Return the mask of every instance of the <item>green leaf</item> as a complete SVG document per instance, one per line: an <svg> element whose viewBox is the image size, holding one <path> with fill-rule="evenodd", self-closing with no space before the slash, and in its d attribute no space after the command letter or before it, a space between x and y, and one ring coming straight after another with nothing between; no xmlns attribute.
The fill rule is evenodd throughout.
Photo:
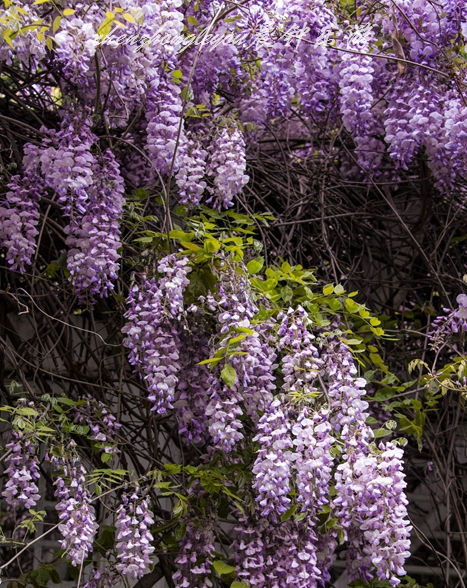
<svg viewBox="0 0 467 588"><path fill-rule="evenodd" d="M323 294L327 296L328 295L332 294L334 291L334 286L333 284L329 284L325 286L324 285L322 292L323 290Z"/></svg>
<svg viewBox="0 0 467 588"><path fill-rule="evenodd" d="M164 469L170 474L179 474L181 471L181 465L177 464L169 464L167 463L163 465Z"/></svg>
<svg viewBox="0 0 467 588"><path fill-rule="evenodd" d="M264 257L257 257L257 258L250 260L247 264L247 268L248 272L250 275L258 273L263 267L264 265Z"/></svg>
<svg viewBox="0 0 467 588"><path fill-rule="evenodd" d="M212 564L213 567L218 574L220 576L229 574L235 572L235 567L228 564L221 560L215 560Z"/></svg>
<svg viewBox="0 0 467 588"><path fill-rule="evenodd" d="M337 518L333 517L327 520L324 526L325 531L327 531L337 526L338 522L339 522Z"/></svg>
<svg viewBox="0 0 467 588"><path fill-rule="evenodd" d="M347 298L345 302L345 305L348 312L354 313L358 311L360 307L360 305L350 298Z"/></svg>
<svg viewBox="0 0 467 588"><path fill-rule="evenodd" d="M57 402L70 406L76 406L76 401L66 397L59 397L58 399L57 397Z"/></svg>
<svg viewBox="0 0 467 588"><path fill-rule="evenodd" d="M229 364L225 364L221 372L221 377L224 382L227 386L232 387L235 385L237 378L237 374L235 368Z"/></svg>
<svg viewBox="0 0 467 588"><path fill-rule="evenodd" d="M290 518L294 515L297 509L297 504L293 504L286 512L282 514L281 518L281 522L284 522Z"/></svg>
<svg viewBox="0 0 467 588"><path fill-rule="evenodd" d="M380 428L373 431L375 438L379 438L392 434L392 431L389 430L385 428Z"/></svg>
<svg viewBox="0 0 467 588"><path fill-rule="evenodd" d="M201 247L198 245L197 244L186 241L181 241L180 244L187 249L191 251L197 251L201 250Z"/></svg>
<svg viewBox="0 0 467 588"><path fill-rule="evenodd" d="M360 339L353 338L351 339L343 339L343 342L350 346L354 345L358 345L362 344L362 340Z"/></svg>
<svg viewBox="0 0 467 588"><path fill-rule="evenodd" d="M238 581L234 581L231 585L230 588L249 588L251 587L247 584L243 582Z"/></svg>
<svg viewBox="0 0 467 588"><path fill-rule="evenodd" d="M194 233L192 232L188 233L181 230L171 230L169 233L169 238L182 241L191 241L194 237Z"/></svg>
<svg viewBox="0 0 467 588"><path fill-rule="evenodd" d="M378 327L371 327L371 331L377 336L381 336L384 335L384 330L382 328Z"/></svg>
<svg viewBox="0 0 467 588"><path fill-rule="evenodd" d="M52 29L53 33L56 33L58 30L60 26L61 20L61 16L57 16L54 20L52 25Z"/></svg>
<svg viewBox="0 0 467 588"><path fill-rule="evenodd" d="M248 335L247 333L241 333L241 334L230 339L228 340L229 344L234 344L238 342L239 342L249 336Z"/></svg>
<svg viewBox="0 0 467 588"><path fill-rule="evenodd" d="M38 414L38 412L34 409L30 407L20 407L22 408L18 408L16 412L21 415L26 416L37 416Z"/></svg>
<svg viewBox="0 0 467 588"><path fill-rule="evenodd" d="M293 297L293 291L291 287L287 285L283 287L282 287L280 291L282 299L287 303L291 301Z"/></svg>
<svg viewBox="0 0 467 588"><path fill-rule="evenodd" d="M199 365L216 364L220 362L222 358L220 357L216 357L212 358L209 358L198 362L198 366Z"/></svg>
<svg viewBox="0 0 467 588"><path fill-rule="evenodd" d="M334 287L334 292L336 295L340 295L344 293L345 291L344 287L340 284L339 284Z"/></svg>
<svg viewBox="0 0 467 588"><path fill-rule="evenodd" d="M134 239L134 242L143 243L152 243L154 239L154 237L146 236L142 237L141 237Z"/></svg>
<svg viewBox="0 0 467 588"><path fill-rule="evenodd" d="M220 249L220 242L214 238L210 238L205 241L203 248L206 252L210 253L214 253Z"/></svg>

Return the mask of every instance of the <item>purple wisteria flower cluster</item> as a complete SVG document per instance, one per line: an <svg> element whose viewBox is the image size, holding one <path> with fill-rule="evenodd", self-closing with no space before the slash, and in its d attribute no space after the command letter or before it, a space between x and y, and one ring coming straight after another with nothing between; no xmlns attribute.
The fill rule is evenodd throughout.
<svg viewBox="0 0 467 588"><path fill-rule="evenodd" d="M236 528L237 534L234 546L237 572L240 578L251 586L285 586L318 588L322 573L317 557L317 535L305 522L296 522L290 518L278 525L272 523L266 519L248 519L243 516L240 520L242 524Z"/></svg>
<svg viewBox="0 0 467 588"><path fill-rule="evenodd" d="M97 158L92 152L92 147L98 140L91 130L91 124L86 114L74 112L65 116L60 131L42 128L44 134L42 145L25 144L23 160L24 170L23 177L15 176L10 181L10 189L5 198L6 206L0 208L0 240L7 248L7 258L12 268L24 273L25 267L31 263L36 246L39 217L39 201L49 188L53 190L64 215L69 221L65 228L66 244L69 248L67 261L70 279L78 294L83 298L88 295L91 300L97 295L106 297L111 290L119 270L120 227L124 198L124 185L117 160L110 148Z"/></svg>
<svg viewBox="0 0 467 588"><path fill-rule="evenodd" d="M72 111L66 113L61 122L60 130L42 128L43 134L42 145L29 144L25 146L23 163L26 169L35 174L39 185L43 184L55 192L64 215L72 221L76 215L80 216L85 214L89 201L89 191L93 184L93 168L96 162L91 148L98 140L97 136L91 131L92 124L86 112Z"/></svg>
<svg viewBox="0 0 467 588"><path fill-rule="evenodd" d="M296 453L295 465L296 475L297 501L302 504L302 510L307 512L311 520L315 521L318 513L324 505L329 504L329 489L332 478L333 460L331 453L331 448L336 441L331 434L332 429L329 419L327 410L323 409L314 413L305 407L297 417L296 423L292 426L293 442Z"/></svg>
<svg viewBox="0 0 467 588"><path fill-rule="evenodd" d="M191 332L184 331L180 335L180 356L181 368L178 379L176 400L174 406L178 424L178 432L185 441L196 443L206 442L209 438L208 423L208 416L206 412L206 406L209 401L210 379L210 372L207 366L198 364L210 355L208 336L206 332L207 328L205 321L201 320L191 327Z"/></svg>
<svg viewBox="0 0 467 588"><path fill-rule="evenodd" d="M211 372L208 389L209 401L205 410L209 420L209 432L213 445L229 453L243 438L241 417L246 413L255 423L258 419L258 412L263 412L272 400L275 387L275 379L274 375L276 354L268 339L268 327L266 323L261 329L250 321L258 309L245 282L238 279L232 274L232 283L225 282L219 286L218 297L216 301L218 330L220 337L216 347L221 349L230 344L233 353L226 357L225 363L235 374L235 382L224 382L221 369ZM233 348L229 341L239 339Z"/></svg>
<svg viewBox="0 0 467 588"><path fill-rule="evenodd" d="M291 501L289 497L291 477L291 470L294 458L292 437L290 433L291 423L280 400L277 398L272 402L270 407L261 418L257 426L258 432L254 439L260 446L253 469L254 480L253 487L257 494L257 502L262 516L270 516L275 523L289 508Z"/></svg>
<svg viewBox="0 0 467 588"><path fill-rule="evenodd" d="M173 577L176 588L191 588L194 586L201 588L211 588L213 584L210 578L211 572L211 565L214 559L214 535L212 525L208 520L199 521L193 520L188 523L185 534L180 543L180 547L179 552L175 559L177 570Z"/></svg>
<svg viewBox="0 0 467 588"><path fill-rule="evenodd" d="M151 103L152 109L147 108L146 115L148 119L147 130L147 151L157 170L162 175L167 175L171 170L175 172L179 169L181 154L185 149L185 141L184 128L182 122L182 108L181 87L168 77L161 79L157 91L157 99Z"/></svg>
<svg viewBox="0 0 467 588"><path fill-rule="evenodd" d="M91 503L91 499L85 485L85 470L78 457L73 456L72 450L70 458L52 456L51 462L59 474L54 482L55 490L55 496L57 500L56 509L59 514L59 524L58 528L62 537L60 544L74 566L80 566L89 553L93 550L93 543L98 527L94 508Z"/></svg>
<svg viewBox="0 0 467 588"><path fill-rule="evenodd" d="M428 334L430 342L430 346L435 350L439 349L445 343L454 335L461 334L467 331L467 294L459 294L456 299L458 306L456 309L452 310L448 308L444 308L444 314L439 315L432 323Z"/></svg>
<svg viewBox="0 0 467 588"><path fill-rule="evenodd" d="M136 367L147 383L148 399L152 404L151 410L163 413L173 408L179 374L181 370L179 348L179 323L184 310L183 300L184 290L189 281L187 275L190 270L188 259L172 254L161 259L157 268L160 275L159 279L149 279L143 274L139 285L134 283L127 299L128 310L125 314L127 322L121 331L127 335L123 343L129 350L129 363Z"/></svg>
<svg viewBox="0 0 467 588"><path fill-rule="evenodd" d="M204 178L206 171L206 163L208 155L208 151L203 146L202 142L199 137L193 134L187 134L185 146L180 159L180 165L176 177L176 181L180 198L179 203L183 204L196 205L200 203L207 184Z"/></svg>
<svg viewBox="0 0 467 588"><path fill-rule="evenodd" d="M331 325L324 334L318 329L315 337L310 331L310 322L303 308L281 312L277 336L282 354L282 390L259 420L254 440L260 445L252 471L257 516L262 517L264 529L270 524L285 532L282 521L291 519L295 511L306 513L306 523L292 546L284 543L285 561L294 560L305 566L302 572L286 577L284 585L296 585L297 578L311 586L322 584L328 580L339 529L348 544L348 568L352 578L373 579L387 579L395 586L405 572L403 566L409 554L410 527L407 516L407 499L404 493L405 483L402 468L402 451L391 444L374 446L372 430L366 422L369 415L367 402L363 399L365 380L359 378L355 362L347 345L343 342L337 325ZM242 546L240 561L244 577L249 578L249 549ZM261 573L265 575L264 549L258 547L261 543L255 535L251 552L256 558L263 557ZM337 522L323 534L319 517L325 512ZM335 496L330 490L335 486Z"/></svg>
<svg viewBox="0 0 467 588"><path fill-rule="evenodd" d="M18 430L12 430L11 440L6 446L6 460L7 466L4 473L7 477L5 485L2 492L2 496L13 509L23 508L28 509L33 508L40 498L37 482L40 478L39 461L37 454L37 444L23 432Z"/></svg>
<svg viewBox="0 0 467 588"><path fill-rule="evenodd" d="M7 248L6 260L12 269L17 269L22 273L26 272L26 267L30 265L36 249L36 237L39 232L38 228L40 217L39 205L41 196L41 191L32 174L25 174L22 179L19 175L12 176L8 185L9 189L5 197L5 206L0 206L0 245Z"/></svg>
<svg viewBox="0 0 467 588"><path fill-rule="evenodd" d="M148 570L151 562L150 558L155 549L153 545L153 539L150 529L154 522L154 518L149 506L149 498L140 496L136 489L133 493L123 496L122 502L117 511L116 526L116 546L118 563L115 568L124 575L129 575L136 579L142 577Z"/></svg>
<svg viewBox="0 0 467 588"><path fill-rule="evenodd" d="M121 245L119 221L122 215L124 191L124 184L119 170L119 166L112 152L108 149L93 166L92 171L95 180L88 192L89 200L86 207L86 211L81 217L77 215L73 216L67 229L68 263L72 283L80 295L87 293L91 298L96 295L105 296L113 289L115 280L118 275L119 266L118 262L120 255L118 251Z"/></svg>
<svg viewBox="0 0 467 588"><path fill-rule="evenodd" d="M78 406L75 413L74 422L79 422L89 425L90 431L89 435L91 439L99 442L103 446L105 453L116 453L119 451L115 444L115 436L121 427L121 423L117 422L116 418L105 404L90 397L88 397L84 406Z"/></svg>
<svg viewBox="0 0 467 588"><path fill-rule="evenodd" d="M339 78L340 98L340 109L344 126L357 138L363 136L371 130L373 98L372 84L374 71L371 58L359 53L368 53L370 42L369 36L358 29L351 32L347 48L357 53L343 53Z"/></svg>
<svg viewBox="0 0 467 588"><path fill-rule="evenodd" d="M228 208L233 205L233 198L240 193L243 188L250 179L246 172L245 141L239 129L235 126L230 127L226 126L221 128L219 132L212 142L209 148L210 152L210 159L206 171L208 175L213 177L213 187L210 186L207 188L211 195L207 202L212 202L214 208L219 210Z"/></svg>
<svg viewBox="0 0 467 588"><path fill-rule="evenodd" d="M312 397L318 395L316 383L323 361L319 356L319 352L314 343L315 336L309 330L310 322L307 312L301 305L295 309L289 308L286 312L282 311L278 313L279 328L277 333L279 337L278 347L287 351L282 357L281 366L283 377L282 390L287 394L292 395L296 393Z"/></svg>
<svg viewBox="0 0 467 588"><path fill-rule="evenodd" d="M400 581L399 577L405 574L404 563L410 553L410 527L407 517L407 499L404 493L405 483L401 465L402 450L389 443L380 443L378 449L371 449L365 454L355 442L353 453L348 449L345 461L337 467L336 480L337 495L333 503L339 520L349 544L347 551L347 568L352 578L361 578L369 581L375 577L381 580L388 579L392 586L398 585Z"/></svg>

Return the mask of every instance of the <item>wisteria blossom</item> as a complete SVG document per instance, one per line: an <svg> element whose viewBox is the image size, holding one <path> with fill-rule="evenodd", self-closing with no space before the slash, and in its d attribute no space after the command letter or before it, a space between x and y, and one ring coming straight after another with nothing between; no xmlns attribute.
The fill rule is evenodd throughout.
<svg viewBox="0 0 467 588"><path fill-rule="evenodd" d="M6 450L7 466L4 473L8 477L3 488L2 495L8 504L14 509L21 507L28 509L32 509L40 498L37 482L40 478L39 461L37 454L38 447L32 438L28 438L23 432L13 430L11 439L6 446Z"/></svg>
<svg viewBox="0 0 467 588"><path fill-rule="evenodd" d="M154 551L153 540L150 529L154 522L153 516L149 506L149 499L140 497L136 491L123 497L122 502L117 511L116 528L116 546L118 562L116 567L122 574L131 576L136 579L144 575L149 568L151 555Z"/></svg>
<svg viewBox="0 0 467 588"><path fill-rule="evenodd" d="M152 410L162 413L173 406L180 367L177 320L183 311L183 293L188 281L187 275L190 270L187 259L171 255L160 260L158 267L161 276L159 280L142 277L141 285L135 284L131 289L127 302L129 308L125 315L127 322L123 329L126 336L124 343L130 350L129 357L130 363L138 368L147 383L149 395L148 399L152 404Z"/></svg>
<svg viewBox="0 0 467 588"><path fill-rule="evenodd" d="M59 519L59 528L62 538L59 543L74 566L79 566L93 549L93 543L98 527L94 508L91 503L91 498L85 486L85 470L78 458L72 456L70 464L63 458L52 457L52 463L59 473L54 483L57 502L56 507Z"/></svg>
<svg viewBox="0 0 467 588"><path fill-rule="evenodd" d="M213 584L210 578L212 568L211 564L214 559L214 550L215 552L213 530L209 521L198 521L194 520L187 524L186 532L180 544L180 550L175 560L177 570L174 575L173 579L177 588L190 588L195 585L201 588L211 588Z"/></svg>
<svg viewBox="0 0 467 588"><path fill-rule="evenodd" d="M205 172L213 178L213 186L207 187L211 195L207 202L212 202L214 208L219 209L228 208L233 205L233 198L240 193L242 189L249 179L249 177L246 173L245 140L238 128L225 126L219 132L209 147L210 158Z"/></svg>

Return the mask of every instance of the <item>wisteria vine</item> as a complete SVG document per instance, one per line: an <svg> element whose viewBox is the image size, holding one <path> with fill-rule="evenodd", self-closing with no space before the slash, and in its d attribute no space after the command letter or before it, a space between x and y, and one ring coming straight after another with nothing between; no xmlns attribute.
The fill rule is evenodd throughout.
<svg viewBox="0 0 467 588"><path fill-rule="evenodd" d="M283 144L294 143L298 150L274 155L268 164L303 166L303 183L310 181L306 166L323 157L338 167L345 183L373 189L377 181L405 182L422 167L442 199L462 181L467 165L467 111L463 65L466 17L458 0L387 1L352 12L347 4L322 0L253 1L240 5L207 0L90 2L4 1L0 14L0 96L11 163L1 169L0 244L10 285L0 293L25 292L29 297L20 314L39 312L73 333L63 346L60 332L37 332L37 338L57 337L53 344L64 354L60 363L38 345L36 373L60 376L41 386L29 386L23 373L20 379L33 401L8 402L10 436L4 446L2 498L11 510L29 512L31 529L48 515L38 511L40 476L54 493L62 552L89 588L127 576L132 579L169 577L176 587L216 586L223 582L252 587L327 586L333 578L335 557L345 557L349 581L400 583L411 551L402 440L378 441L370 415L368 366L387 377L388 368L369 344L384 333L377 319L342 288L328 291L303 267L269 263L252 226L262 229L269 217L255 214L249 198L252 183L260 184L265 211L272 191L255 166L260 151L280 133ZM466 296L460 293L458 307L435 319L428 334L430 350L437 353L467 329ZM57 291L67 283L72 297L73 318L65 321L62 299L45 311L44 282ZM105 349L101 363L85 338L90 333ZM139 461L136 440L143 438L146 447ZM73 358L79 347L89 366ZM29 276L34 284L30 296L23 287ZM456 389L466 382L459 365ZM133 426L143 412L147 428ZM459 198L454 202L461 215L466 203ZM104 317L102 335L93 317ZM306 129L306 137L294 137L297 128ZM172 464L160 455L176 454ZM6 358L14 366L17 352Z"/></svg>

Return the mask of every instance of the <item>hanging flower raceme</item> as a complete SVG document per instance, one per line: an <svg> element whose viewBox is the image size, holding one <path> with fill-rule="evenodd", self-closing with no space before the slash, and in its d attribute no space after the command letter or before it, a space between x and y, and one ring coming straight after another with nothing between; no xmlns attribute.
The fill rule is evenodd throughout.
<svg viewBox="0 0 467 588"><path fill-rule="evenodd" d="M2 494L7 503L14 509L22 507L29 509L34 507L40 498L37 482L40 477L39 466L39 461L37 455L37 447L33 440L29 438L21 431L13 430L11 440L6 446L6 460L7 466L3 474L7 479Z"/></svg>
<svg viewBox="0 0 467 588"><path fill-rule="evenodd" d="M396 576L405 575L404 562L410 554L410 527L407 514L407 499L404 492L405 484L402 468L402 450L389 443L379 445L379 451L371 448L364 455L358 443L354 443L354 453L348 446L344 461L337 467L336 478L336 487L337 495L334 501L335 512L349 545L347 552L347 568L351 579L360 578L369 581L373 579L388 580L393 587L401 582Z"/></svg>
<svg viewBox="0 0 467 588"><path fill-rule="evenodd" d="M150 89L147 96L147 103L145 115L148 122L146 130L147 136L147 150L157 171L163 176L178 170L186 148L186 139L182 117L182 108L181 87L167 75L161 79L157 89Z"/></svg>
<svg viewBox="0 0 467 588"><path fill-rule="evenodd" d="M121 246L119 221L122 215L124 196L124 183L119 171L119 167L112 152L108 149L92 167L95 180L89 191L89 202L83 217L74 216L67 228L68 236L66 242L69 248L67 265L71 276L71 281L75 287L78 294L83 297L86 292L91 298L97 295L104 297L114 288L114 281L118 276L118 260L120 256L118 250Z"/></svg>
<svg viewBox="0 0 467 588"><path fill-rule="evenodd" d="M209 436L208 429L208 416L206 412L206 407L209 401L210 379L210 372L207 366L198 364L209 356L209 340L206 332L207 324L194 322L189 331L182 332L180 336L180 362L182 367L179 374L177 387L178 393L174 405L176 412L179 433L186 441L198 443L207 440Z"/></svg>
<svg viewBox="0 0 467 588"><path fill-rule="evenodd" d="M324 362L323 374L324 378L323 382L327 388L326 392L330 413L330 421L333 429L343 441L353 438L356 433L364 445L373 438L372 430L366 423L369 405L363 398L365 391L366 381L358 375L358 371L349 348L339 339L339 330L321 339L319 345L321 358Z"/></svg>
<svg viewBox="0 0 467 588"><path fill-rule="evenodd" d="M282 388L285 394L296 395L313 398L321 395L317 383L319 375L323 362L316 347L313 342L316 337L309 331L310 321L304 307L298 306L297 310L290 307L287 312L281 311L278 315L279 326L278 333L279 339L278 348L287 350L281 361L281 365L284 381Z"/></svg>
<svg viewBox="0 0 467 588"><path fill-rule="evenodd" d="M329 421L327 408L313 413L309 408L303 408L292 428L294 438L293 442L297 455L295 460L297 497L297 501L303 504L302 510L308 513L310 520L316 520L318 511L325 505L329 503L329 490L332 477L333 461L330 450L335 441L331 434L332 428Z"/></svg>
<svg viewBox="0 0 467 588"><path fill-rule="evenodd" d="M118 272L119 249L121 245L119 221L122 214L124 194L124 185L116 159L109 149L98 158L90 151L97 138L91 131L91 123L87 115L76 113L66 113L59 131L44 130L45 135L42 146L26 144L23 164L28 174L36 180L39 187L49 187L55 191L64 215L70 218L65 230L67 236L66 243L70 249L67 262L71 281L81 299L87 294L92 300L96 295L105 296L111 291ZM38 187L31 186L31 196L28 210L36 205ZM33 214L38 217L38 210Z"/></svg>
<svg viewBox="0 0 467 588"><path fill-rule="evenodd" d="M275 388L274 363L276 356L274 349L268 340L267 332L269 325L258 326L250 322L258 309L250 294L247 284L232 275L232 282L228 284L221 284L219 288L219 298L216 302L218 327L221 337L216 347L230 346L233 351L227 358L223 369L234 375L231 381L222 370L212 372L209 381L210 400L206 408L206 413L209 418L209 430L213 445L229 453L243 437L241 418L245 411L254 421L258 421L258 413L264 411L273 399L272 392Z"/></svg>
<svg viewBox="0 0 467 588"><path fill-rule="evenodd" d="M179 203L193 206L199 204L207 184L203 179L206 171L206 160L208 153L203 147L199 139L192 135L187 135L186 148L183 152L180 158L180 166L176 176L176 181L180 196Z"/></svg>
<svg viewBox="0 0 467 588"><path fill-rule="evenodd" d="M183 293L188 281L187 275L190 270L187 259L172 254L161 259L158 265L158 270L161 275L159 279L149 279L143 274L140 284L134 284L127 299L128 311L124 314L127 321L122 330L126 335L124 345L129 348L128 358L131 365L135 366L147 383L148 399L152 404L151 410L163 413L172 408L180 370L179 339L179 321L183 312Z"/></svg>
<svg viewBox="0 0 467 588"><path fill-rule="evenodd" d="M369 52L370 37L368 32L357 28L352 32L347 44L349 50L358 53L342 53L339 79L340 95L340 109L344 126L355 136L365 136L369 131L372 120L373 91L372 86L374 69L372 63L372 58L364 54Z"/></svg>
<svg viewBox="0 0 467 588"><path fill-rule="evenodd" d="M96 53L100 40L95 28L95 20L102 18L98 5L90 6L80 3L77 5L78 11L74 10L74 14L72 18L66 18L62 19L60 29L54 36L56 44L56 52L57 58L62 67L62 72L68 80L73 83L80 84L87 83L86 75L90 68L90 65Z"/></svg>
<svg viewBox="0 0 467 588"><path fill-rule="evenodd" d="M239 194L250 178L246 173L245 141L242 134L235 124L230 127L224 126L219 129L212 142L209 148L210 158L207 168L207 174L212 176L214 187L207 187L212 196L206 202L213 202L213 207L219 210L226 209L232 206L234 202L234 197Z"/></svg>
<svg viewBox="0 0 467 588"><path fill-rule="evenodd" d="M251 586L262 586L266 585L265 568L265 548L261 526L267 525L267 520L255 521L249 521L243 514L239 519L239 526L235 528L237 535L234 542L233 551L236 564L237 575L244 580Z"/></svg>
<svg viewBox="0 0 467 588"><path fill-rule="evenodd" d="M40 217L39 206L42 191L40 183L32 172L26 172L22 178L18 175L13 176L8 184L8 191L5 196L5 206L0 206L0 245L7 248L6 259L11 269L24 273L26 269L32 262L32 258L36 250L36 238L39 232L38 227Z"/></svg>
<svg viewBox="0 0 467 588"><path fill-rule="evenodd" d="M237 574L250 586L288 586L317 588L321 577L321 571L317 563L317 536L314 530L304 521L296 522L291 518L277 524L262 518L249 520L241 517L242 526L236 528L237 534L234 545Z"/></svg>
<svg viewBox="0 0 467 588"><path fill-rule="evenodd" d="M117 421L116 417L111 413L109 408L105 404L90 397L87 397L85 406L77 406L76 413L74 419L76 423L80 422L89 426L90 430L89 435L91 439L100 443L106 453L118 453L119 451L115 444L115 437L121 426Z"/></svg>
<svg viewBox="0 0 467 588"><path fill-rule="evenodd" d="M93 548L93 543L98 527L96 520L95 511L91 503L91 499L85 485L85 471L79 459L73 455L73 449L69 458L61 457L52 457L52 463L60 473L54 483L55 489L55 496L58 500L56 508L59 514L59 530L62 536L60 543L61 547L70 559L73 566L80 566Z"/></svg>
<svg viewBox="0 0 467 588"><path fill-rule="evenodd" d="M214 535L211 523L205 520L202 521L190 520L187 525L185 534L180 543L179 552L175 559L177 570L173 576L174 583L176 588L193 588L194 586L201 588L211 588L213 584L209 577L211 574L211 565L214 559Z"/></svg>
<svg viewBox="0 0 467 588"><path fill-rule="evenodd" d="M459 294L456 299L459 308L453 310L446 308L443 309L444 313L435 318L428 333L430 347L436 351L440 349L449 339L456 335L461 335L467 331L467 294Z"/></svg>
<svg viewBox="0 0 467 588"><path fill-rule="evenodd" d="M117 511L116 528L116 549L118 562L116 566L117 570L125 575L129 575L136 579L142 577L148 570L151 561L150 557L154 551L153 540L150 529L154 522L153 515L149 507L149 497L142 498L136 490L135 492L124 496L121 504Z"/></svg>
<svg viewBox="0 0 467 588"><path fill-rule="evenodd" d="M26 170L38 170L44 184L53 190L57 195L57 201L61 206L63 214L71 219L77 214L79 219L86 211L89 201L89 192L94 182L93 173L96 163L95 157L90 148L99 141L97 137L91 130L92 124L89 116L82 112L65 111L58 131L50 129L42 129L44 133L43 141L41 146L31 144L25 145L23 163Z"/></svg>
<svg viewBox="0 0 467 588"><path fill-rule="evenodd" d="M252 470L254 476L253 487L257 494L256 501L261 516L269 517L272 521L277 522L290 506L291 502L289 495L294 456L291 432L291 423L286 408L284 408L280 399L276 398L261 418L257 426L258 433L253 440L258 442L260 447Z"/></svg>

